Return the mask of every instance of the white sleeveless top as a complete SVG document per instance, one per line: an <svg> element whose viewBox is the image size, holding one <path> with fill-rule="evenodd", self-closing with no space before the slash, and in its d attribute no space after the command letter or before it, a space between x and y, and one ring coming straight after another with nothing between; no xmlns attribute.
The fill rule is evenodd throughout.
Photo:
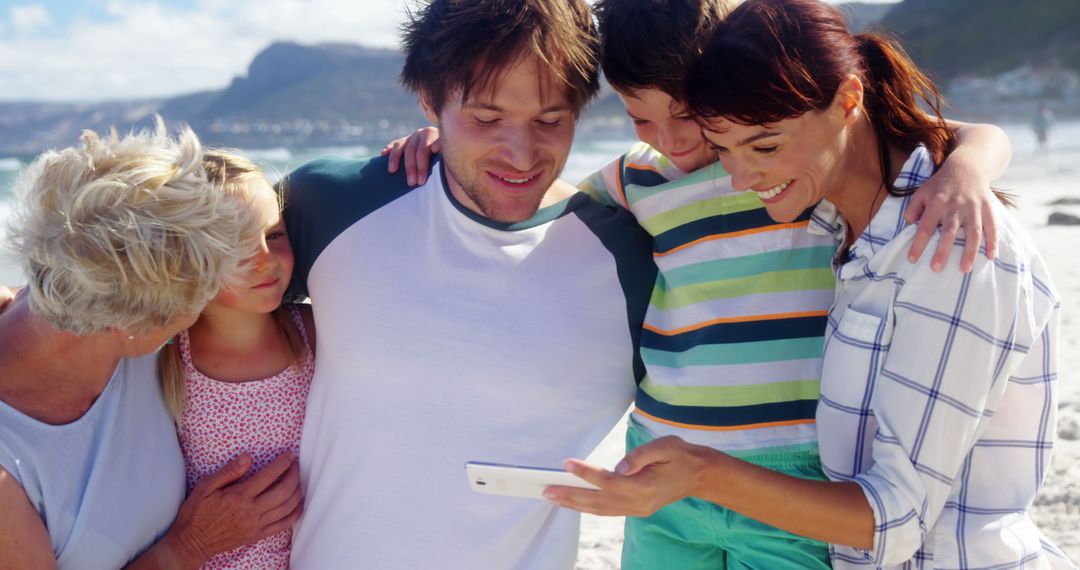
<svg viewBox="0 0 1080 570"><path fill-rule="evenodd" d="M0 465L19 482L46 525L59 568L112 569L124 566L163 535L170 526L185 495L184 466L173 423L165 406L157 377L156 352L139 358L122 360L100 396L82 417L63 426L38 422L0 401Z"/></svg>

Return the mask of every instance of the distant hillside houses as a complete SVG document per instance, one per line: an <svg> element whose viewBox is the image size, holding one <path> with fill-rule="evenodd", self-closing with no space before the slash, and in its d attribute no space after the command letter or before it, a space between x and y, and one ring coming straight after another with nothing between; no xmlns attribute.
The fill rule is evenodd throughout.
<svg viewBox="0 0 1080 570"><path fill-rule="evenodd" d="M989 78L984 77L962 76L950 81L948 92L950 99L982 103L986 103L1031 100L1050 100L1072 103L1080 103L1080 74L1071 70L1056 68L1038 68L1026 65Z"/></svg>

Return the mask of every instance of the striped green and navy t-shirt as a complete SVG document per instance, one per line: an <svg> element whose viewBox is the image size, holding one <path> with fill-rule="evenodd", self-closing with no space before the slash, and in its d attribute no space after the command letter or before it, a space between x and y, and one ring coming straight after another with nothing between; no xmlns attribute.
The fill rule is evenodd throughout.
<svg viewBox="0 0 1080 570"><path fill-rule="evenodd" d="M634 419L658 436L674 434L687 440L742 455L766 452L810 450L816 447L815 411L819 393L823 335L836 281L830 266L837 243L828 231L808 231L812 209L788 224L772 221L755 192L735 192L729 176L718 162L686 175L650 146L642 143L578 185L599 200L628 209L654 238L653 254L659 271L645 319L640 349L647 373L637 392Z"/></svg>

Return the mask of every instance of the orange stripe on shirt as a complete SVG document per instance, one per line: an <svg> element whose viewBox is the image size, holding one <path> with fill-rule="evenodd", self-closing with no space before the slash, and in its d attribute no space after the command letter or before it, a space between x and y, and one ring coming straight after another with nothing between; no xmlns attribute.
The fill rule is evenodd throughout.
<svg viewBox="0 0 1080 570"><path fill-rule="evenodd" d="M665 336L672 336L688 332L705 328L713 325L722 324L787 319L792 318L799 318L827 316L828 312L826 309L821 311L815 311L797 312L773 314L749 315L734 317L723 317L672 330L664 330L647 323L643 324L643 328L652 332Z"/></svg>
<svg viewBox="0 0 1080 570"><path fill-rule="evenodd" d="M761 227L747 229L742 231L706 236L671 249L664 252L654 252L654 257L662 257L670 254L693 246L705 242L738 237L762 233L805 227L809 225L809 220L784 224L778 224Z"/></svg>
<svg viewBox="0 0 1080 570"><path fill-rule="evenodd" d="M624 166L627 168L631 168L637 170L651 171L662 176L665 178L667 177L659 170L657 166L648 164L629 163Z"/></svg>
<svg viewBox="0 0 1080 570"><path fill-rule="evenodd" d="M687 424L664 419L654 416L643 411L639 408L635 408L633 413L641 415L657 422L672 426L688 429L704 431L743 431L753 429L799 425L812 424L816 423L814 419L804 419L761 423L736 426L710 426Z"/></svg>
<svg viewBox="0 0 1080 570"><path fill-rule="evenodd" d="M629 206L623 186L621 165L616 165L617 167L615 173L615 185L620 197L622 201L621 205L624 207L629 208ZM626 159L624 158L619 158L620 163Z"/></svg>

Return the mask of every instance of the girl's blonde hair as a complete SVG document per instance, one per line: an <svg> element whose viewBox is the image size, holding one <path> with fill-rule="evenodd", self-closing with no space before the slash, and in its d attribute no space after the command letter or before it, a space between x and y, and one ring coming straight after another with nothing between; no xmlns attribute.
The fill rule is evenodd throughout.
<svg viewBox="0 0 1080 570"><path fill-rule="evenodd" d="M248 181L263 176L259 168L251 161L236 153L225 150L216 149L204 151L202 164L210 183L221 189L226 195L246 197ZM175 340L160 351L158 366L165 402L177 425L181 424L184 405L187 396L183 361L181 357L179 342ZM281 337L292 358L292 366L298 366L308 349L299 330L288 308L282 304L271 313L281 333ZM282 201L279 194L279 209Z"/></svg>

